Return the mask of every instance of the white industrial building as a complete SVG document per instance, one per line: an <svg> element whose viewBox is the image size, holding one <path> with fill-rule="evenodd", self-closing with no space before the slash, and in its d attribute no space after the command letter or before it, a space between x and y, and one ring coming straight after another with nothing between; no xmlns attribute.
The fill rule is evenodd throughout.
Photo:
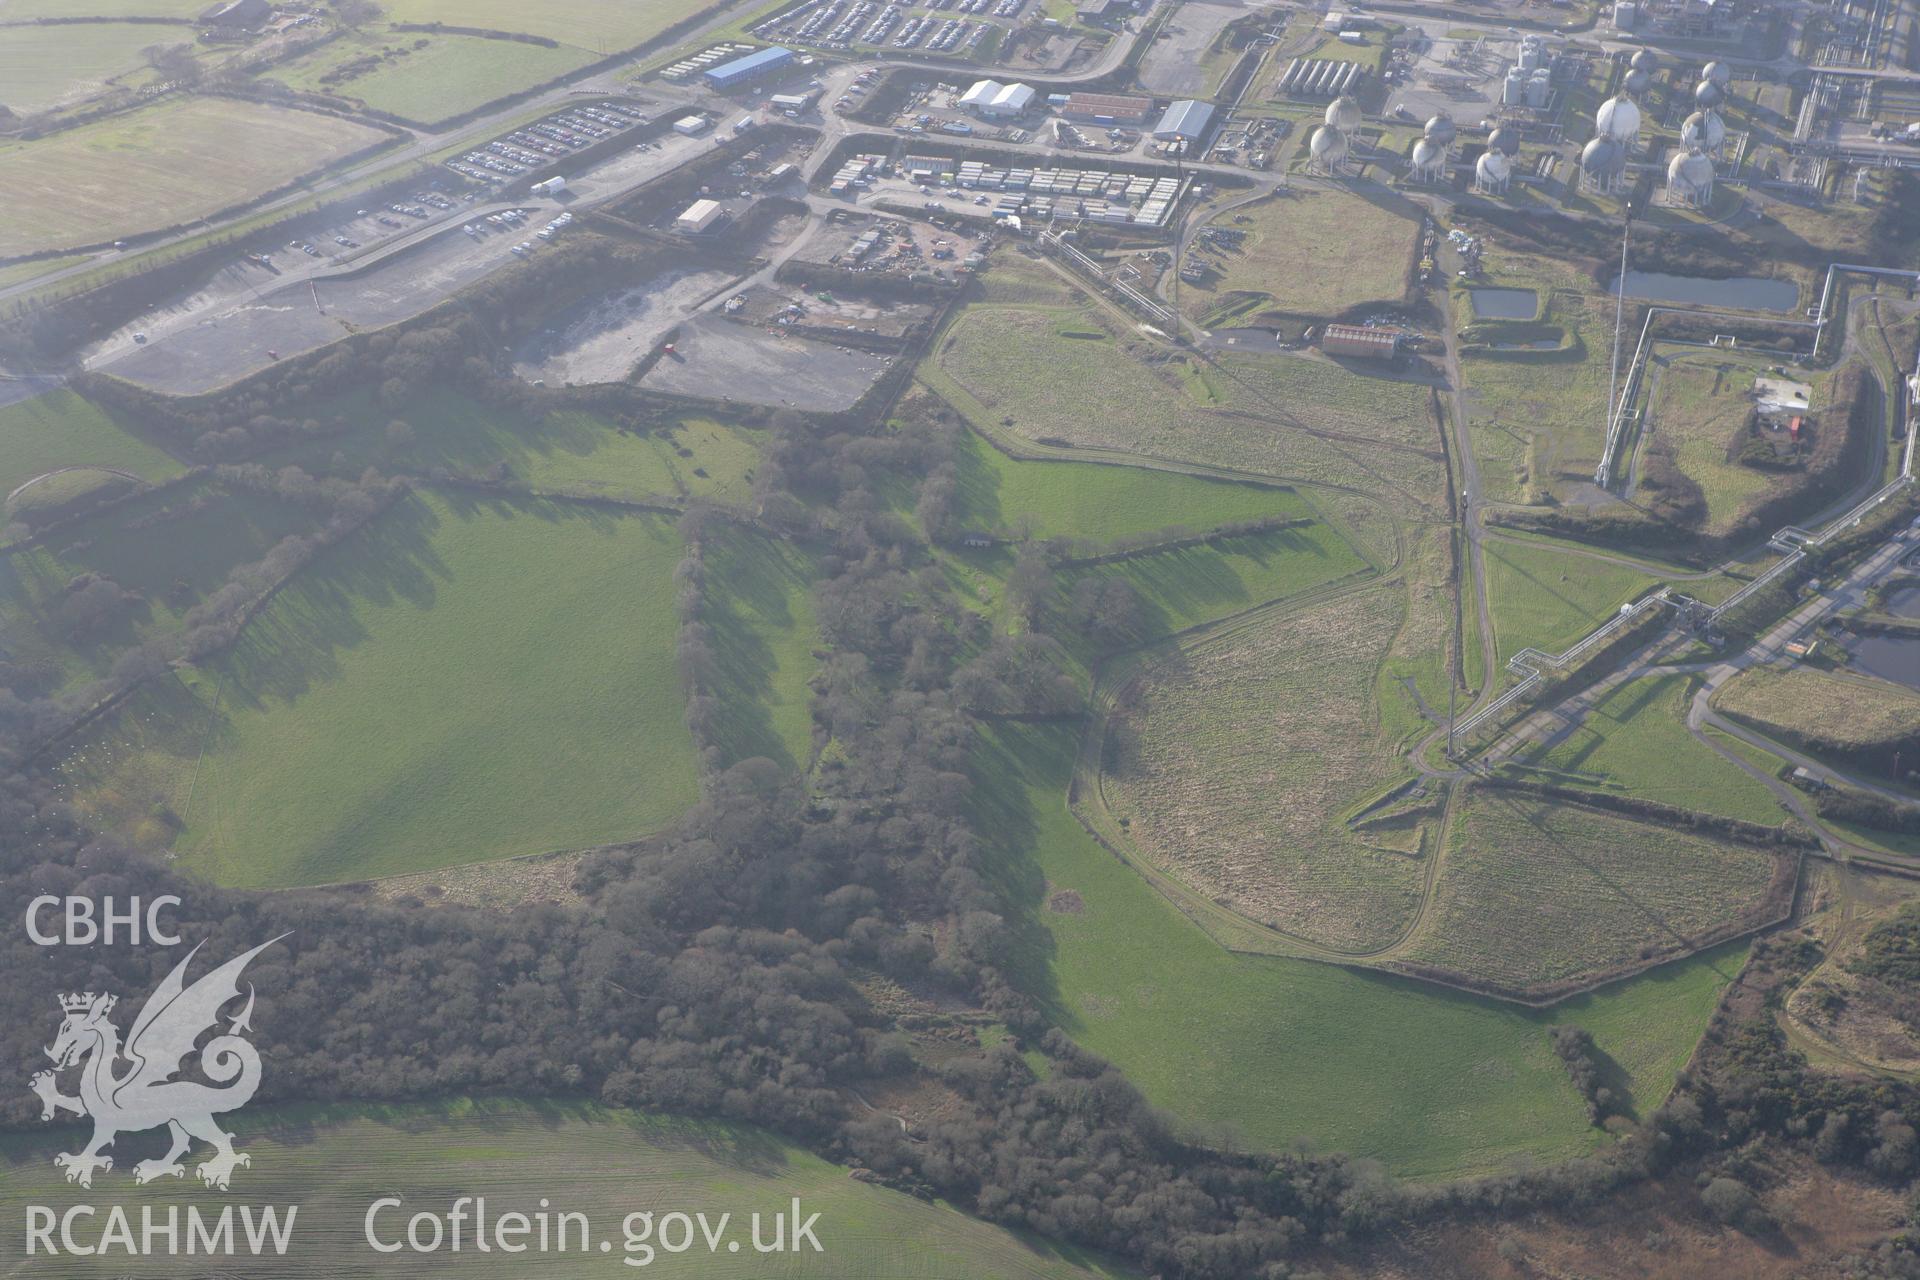
<svg viewBox="0 0 1920 1280"><path fill-rule="evenodd" d="M686 234L701 234L711 229L725 216L725 209L717 200L701 198L688 207L675 221L675 229Z"/></svg>
<svg viewBox="0 0 1920 1280"><path fill-rule="evenodd" d="M704 132L711 127L711 121L703 116L691 115L675 121L672 126L673 132L686 136L694 136Z"/></svg>
<svg viewBox="0 0 1920 1280"><path fill-rule="evenodd" d="M1032 87L1021 83L1005 84L989 79L975 82L960 99L960 106L986 118L1007 118L1021 115L1030 108L1036 95Z"/></svg>

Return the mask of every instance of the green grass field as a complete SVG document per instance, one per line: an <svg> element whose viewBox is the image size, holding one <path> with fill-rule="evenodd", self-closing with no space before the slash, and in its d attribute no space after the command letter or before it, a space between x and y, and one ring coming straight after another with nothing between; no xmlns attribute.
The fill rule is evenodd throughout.
<svg viewBox="0 0 1920 1280"><path fill-rule="evenodd" d="M1350 369L1333 361L1282 355L1228 355L1221 360L1218 368L1207 372L1207 380L1225 406L1318 431L1335 432L1360 440L1430 451L1439 449L1439 433L1430 410L1430 392L1426 386Z"/></svg>
<svg viewBox="0 0 1920 1280"><path fill-rule="evenodd" d="M424 474L439 466L460 474L476 474L504 464L513 481L547 491L632 500L675 500L691 496L726 502L748 501L762 433L701 418L687 418L666 432L642 434L622 431L606 419L582 410L554 411L537 420L445 389L419 395L396 411L373 404L370 394L350 395L312 408L312 417L353 426L271 456L272 465L297 464L310 471L356 478L370 465L387 473ZM405 430L392 434L388 427L395 421L405 424Z"/></svg>
<svg viewBox="0 0 1920 1280"><path fill-rule="evenodd" d="M1015 460L971 432L962 438L956 458L959 477L956 520L972 530L1014 532L1024 529L1034 538L1068 536L1104 541L1181 526L1200 531L1238 521L1309 516L1312 511L1294 490L1209 480L1201 477L1129 467Z"/></svg>
<svg viewBox="0 0 1920 1280"><path fill-rule="evenodd" d="M1477 787L1456 811L1444 868L1432 905L1402 959L1515 990L1543 990L1692 950L1718 930L1758 924L1780 864L1778 855L1758 848L1525 795Z"/></svg>
<svg viewBox="0 0 1920 1280"><path fill-rule="evenodd" d="M156 44L175 43L190 34L142 24L118 23L89 23L34 27L12 27L0 34L0 101L18 115L29 115L102 92L114 78L146 66L140 50ZM0 19L12 18L12 7L0 8Z"/></svg>
<svg viewBox="0 0 1920 1280"><path fill-rule="evenodd" d="M199 0L86 0L84 16L110 18L155 17L193 18L210 7ZM0 0L0 21L23 22L38 18L71 16L76 13L73 0Z"/></svg>
<svg viewBox="0 0 1920 1280"><path fill-rule="evenodd" d="M1364 197L1342 189L1279 195L1218 215L1209 226L1246 235L1240 247L1195 253L1219 266L1203 284L1180 283L1181 309L1197 319L1253 303L1249 316L1270 310L1302 317L1328 317L1367 302L1400 300L1406 291L1420 227L1418 207L1386 191Z"/></svg>
<svg viewBox="0 0 1920 1280"><path fill-rule="evenodd" d="M1786 816L1765 787L1686 733L1685 714L1693 692L1690 676L1660 675L1631 680L1606 693L1582 723L1564 740L1548 749L1533 748L1519 757L1524 763L1580 775L1644 798L1688 809L1777 826Z"/></svg>
<svg viewBox="0 0 1920 1280"><path fill-rule="evenodd" d="M682 548L670 519L615 515L564 505L414 496L301 573L250 623L233 650L127 704L89 738L69 745L62 773L82 807L122 829L153 818L155 793L165 796L180 863L225 884L268 887L363 878L640 837L670 824L696 797L696 768L674 656L673 572Z"/></svg>
<svg viewBox="0 0 1920 1280"><path fill-rule="evenodd" d="M382 32L377 35L348 34L290 62L275 65L267 76L294 89L326 93L359 101L369 109L428 124L454 117L563 75L594 60L592 51L566 46L555 48L518 41L459 35L424 36L415 32ZM346 64L375 58L373 66L336 75Z"/></svg>
<svg viewBox="0 0 1920 1280"><path fill-rule="evenodd" d="M764 756L790 768L804 768L811 758L811 678L815 668L813 652L820 642L809 585L818 572L810 554L792 545L731 525L721 525L709 531L705 547L706 595L702 618L713 630L719 680L714 693L720 703L714 735L725 765L754 756Z"/></svg>
<svg viewBox="0 0 1920 1280"><path fill-rule="evenodd" d="M39 139L0 145L0 184L11 196L0 209L0 256L89 244L191 221L258 195L385 138L380 131L322 114L229 99L192 97L175 99ZM139 191L140 199L129 201L127 192Z"/></svg>
<svg viewBox="0 0 1920 1280"><path fill-rule="evenodd" d="M1262 372L1262 361L1225 361L1217 370L1108 328L1101 315L1085 307L981 305L971 307L953 321L920 370L921 379L979 428L1006 431L1038 445L1156 457L1289 480L1360 486L1418 507L1437 506L1445 483L1438 459L1438 435L1425 427L1420 448L1380 446L1403 441L1424 417L1424 389L1352 373L1331 364L1290 358L1285 363L1320 367ZM1002 282L1015 293L1044 293L1057 284L1029 268Z"/></svg>
<svg viewBox="0 0 1920 1280"><path fill-rule="evenodd" d="M1401 594L1383 588L1248 620L1221 634L1161 657L1116 696L1119 708L1109 722L1100 794L1141 855L1202 895L1262 924L1350 954L1376 950L1394 941L1414 918L1426 873L1422 852L1376 849L1345 828L1344 812L1404 772L1392 739L1382 732L1376 698L1380 664L1405 615Z"/></svg>
<svg viewBox="0 0 1920 1280"><path fill-rule="evenodd" d="M128 470L147 480L158 481L180 473L184 469L165 453L127 431L104 412L72 391L58 390L0 408L0 500L34 477L64 466L93 466Z"/></svg>
<svg viewBox="0 0 1920 1280"><path fill-rule="evenodd" d="M1716 709L1790 745L1803 746L1814 742L1855 750L1887 746L1914 733L1920 722L1920 693L1888 681L1841 672L1828 672L1806 667L1781 668L1759 667L1742 673L1719 690L1714 699Z"/></svg>
<svg viewBox="0 0 1920 1280"><path fill-rule="evenodd" d="M1076 586L1088 578L1121 577L1133 586L1140 606L1138 628L1112 642L1122 646L1144 646L1168 639L1176 633L1364 572L1369 566L1329 524L1319 524L1226 538L1205 545L1145 551L1114 563L1064 566L1055 574L1056 594L1047 606L1053 617L1045 624L1048 632L1062 638L1083 676L1102 652L1102 646L1066 613ZM1016 624L1004 609L1006 580L1016 561L1012 550L998 547L942 552L939 561L961 601L1012 629Z"/></svg>
<svg viewBox="0 0 1920 1280"><path fill-rule="evenodd" d="M1497 243L1486 259L1484 278L1474 285L1537 289L1544 305L1538 319L1567 331L1565 351L1540 353L1462 353L1461 366L1471 417L1473 443L1490 500L1535 502L1545 493L1569 493L1591 477L1604 442L1613 336L1613 302L1572 264L1538 256L1500 251ZM1500 341L1500 323L1475 320L1465 288L1453 295L1454 318L1462 327L1472 324L1490 340Z"/></svg>
<svg viewBox="0 0 1920 1280"><path fill-rule="evenodd" d="M672 26L700 12L714 8L714 0L650 0L643 4L608 5L598 0L546 0L535 6L515 0L391 0L382 7L391 21L427 23L440 22L450 25L532 34L602 54L618 52L648 42Z"/></svg>
<svg viewBox="0 0 1920 1280"><path fill-rule="evenodd" d="M1659 585L1657 578L1632 568L1589 557L1560 552L1547 545L1489 538L1484 544L1488 599L1494 625L1498 659L1503 662L1529 645L1555 655L1614 615L1620 607Z"/></svg>
<svg viewBox="0 0 1920 1280"><path fill-rule="evenodd" d="M988 844L987 868L1011 901L1020 905L1019 956L1026 987L1075 1039L1113 1062L1185 1127L1261 1149L1284 1150L1297 1141L1380 1160L1396 1174L1431 1179L1501 1170L1522 1161L1562 1159L1590 1150L1598 1140L1562 1066L1547 1044L1546 1027L1561 1020L1580 1023L1623 1068L1632 1105L1644 1112L1664 1099L1724 987L1745 961L1738 943L1538 1012L1407 981L1299 960L1230 954L1138 876L1086 834L1063 804L1078 740L1070 726L999 725L982 738L976 757L975 819ZM1047 898L1062 889L1079 894L1081 910L1053 912Z"/></svg>
<svg viewBox="0 0 1920 1280"><path fill-rule="evenodd" d="M1708 510L1702 532L1713 536L1732 526L1747 508L1779 488L1801 482L1797 474L1772 472L1744 465L1728 456L1737 439L1741 439L1753 403L1754 378L1769 368L1763 359L1729 358L1726 354L1689 352L1672 359L1659 371L1648 413L1656 441L1669 451L1677 468L1700 486ZM1816 411L1824 407L1825 377L1815 377L1812 404Z"/></svg>
<svg viewBox="0 0 1920 1280"><path fill-rule="evenodd" d="M967 1216L950 1207L851 1179L847 1171L758 1129L569 1102L488 1099L373 1107L251 1109L228 1121L252 1164L235 1175L233 1192L206 1191L192 1176L137 1187L128 1173L133 1148L147 1154L139 1136L122 1138L115 1166L90 1193L66 1184L52 1162L54 1151L71 1149L83 1132L73 1126L0 1139L0 1162L10 1193L63 1212L67 1206L110 1195L139 1224L141 1206L195 1205L211 1217L229 1202L299 1206L292 1243L285 1258L248 1259L246 1274L268 1280L375 1274L390 1268L421 1276L582 1277L634 1274L697 1275L704 1278L885 1276L908 1280L1048 1280L1127 1275L1080 1253ZM370 1205L387 1195L403 1197L405 1207L375 1219L379 1239L401 1238L414 1212L447 1213L458 1196L485 1197L490 1220L508 1212L584 1213L590 1234L582 1252L577 1225L568 1229L569 1252L510 1254L475 1250L470 1215L463 1250L383 1256L366 1245L363 1224ZM803 1219L816 1212L819 1249L766 1255L752 1249L752 1215L762 1216L762 1240L772 1240L772 1214L790 1211L797 1196ZM711 1253L696 1227L693 1250L677 1254L658 1247L662 1238L679 1247L678 1224L657 1235L673 1212L705 1213L711 1229L729 1214L717 1252ZM125 1261L44 1257L25 1263L26 1269L80 1279L125 1274ZM141 1273L171 1277L206 1276L205 1258L160 1255L141 1260ZM655 1214L654 1252L627 1251L625 1221L633 1213Z"/></svg>
<svg viewBox="0 0 1920 1280"><path fill-rule="evenodd" d="M1079 581L1091 577L1118 576L1132 584L1142 605L1144 624L1131 642L1144 645L1187 629L1270 601L1294 595L1365 570L1368 565L1330 525L1317 523L1309 526L1224 538L1207 545L1145 552L1115 563L1067 568L1056 576L1063 593L1069 596Z"/></svg>

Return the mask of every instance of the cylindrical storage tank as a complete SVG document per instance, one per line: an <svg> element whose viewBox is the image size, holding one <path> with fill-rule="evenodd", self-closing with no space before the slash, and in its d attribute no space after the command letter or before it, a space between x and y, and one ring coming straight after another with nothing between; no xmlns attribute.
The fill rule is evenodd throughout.
<svg viewBox="0 0 1920 1280"><path fill-rule="evenodd" d="M1603 102L1596 115L1596 123L1600 133L1628 146L1637 139L1641 123L1641 114L1637 105L1628 97L1620 95Z"/></svg>
<svg viewBox="0 0 1920 1280"><path fill-rule="evenodd" d="M1358 128L1363 120L1363 113L1358 101L1350 96L1340 96L1329 104L1324 115L1325 124L1344 133L1350 132Z"/></svg>
<svg viewBox="0 0 1920 1280"><path fill-rule="evenodd" d="M1731 83L1732 75L1731 69L1724 62L1714 61L1707 63L1702 72L1702 79L1717 85L1724 89Z"/></svg>
<svg viewBox="0 0 1920 1280"><path fill-rule="evenodd" d="M1702 80L1697 86L1695 92L1695 102L1700 108L1710 110L1715 109L1722 105L1725 99L1725 91L1717 84L1709 80Z"/></svg>
<svg viewBox="0 0 1920 1280"><path fill-rule="evenodd" d="M1349 153L1349 143L1344 133L1330 126L1323 125L1315 129L1309 140L1309 148L1312 159L1325 168L1332 168L1344 162Z"/></svg>
<svg viewBox="0 0 1920 1280"><path fill-rule="evenodd" d="M1281 81L1280 87L1283 92L1291 92L1294 87L1300 73L1302 62L1300 58L1296 57L1290 63Z"/></svg>
<svg viewBox="0 0 1920 1280"><path fill-rule="evenodd" d="M1457 128L1450 115L1438 114L1428 120L1424 126L1423 137L1443 149L1451 145L1457 136Z"/></svg>
<svg viewBox="0 0 1920 1280"><path fill-rule="evenodd" d="M1494 129L1489 135L1488 144L1489 148L1500 152L1510 158L1517 155L1521 147L1521 140L1518 131L1509 126L1502 125Z"/></svg>
<svg viewBox="0 0 1920 1280"><path fill-rule="evenodd" d="M1516 106L1525 104L1528 78L1524 70L1517 66L1508 72L1505 82L1502 97L1503 105Z"/></svg>
<svg viewBox="0 0 1920 1280"><path fill-rule="evenodd" d="M1616 29L1622 31L1632 31L1639 23L1640 13L1638 4L1633 0L1618 0L1613 9L1614 24Z"/></svg>

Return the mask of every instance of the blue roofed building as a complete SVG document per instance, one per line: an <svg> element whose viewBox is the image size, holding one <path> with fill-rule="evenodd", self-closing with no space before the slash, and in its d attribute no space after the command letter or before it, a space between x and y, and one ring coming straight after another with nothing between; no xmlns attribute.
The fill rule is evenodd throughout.
<svg viewBox="0 0 1920 1280"><path fill-rule="evenodd" d="M705 70L704 76L709 88L725 90L749 83L761 77L783 69L792 63L795 55L791 50L778 46L772 46Z"/></svg>

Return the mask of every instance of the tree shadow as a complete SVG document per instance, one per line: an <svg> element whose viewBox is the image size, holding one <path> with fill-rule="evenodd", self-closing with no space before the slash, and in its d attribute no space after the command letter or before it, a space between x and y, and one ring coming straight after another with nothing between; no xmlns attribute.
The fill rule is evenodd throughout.
<svg viewBox="0 0 1920 1280"><path fill-rule="evenodd" d="M970 821L982 844L977 868L1003 904L1013 941L1006 969L1014 984L1039 1005L1050 1022L1072 1032L1078 1020L1062 999L1054 969L1056 946L1045 921L1047 882L1037 859L1042 824L1035 798L1064 804L1078 745L1077 724L1000 722L978 730L969 768L973 783L968 804Z"/></svg>
<svg viewBox="0 0 1920 1280"><path fill-rule="evenodd" d="M452 576L431 541L441 518L416 495L405 499L311 563L247 624L239 639L219 662L224 704L261 710L269 699L290 702L340 674L340 652L357 647L370 636L360 611L404 602L422 610L433 607L438 585Z"/></svg>
<svg viewBox="0 0 1920 1280"><path fill-rule="evenodd" d="M717 686L712 692L718 707L710 733L726 765L759 755L792 770L800 764L773 724L772 709L781 700L776 680L781 660L770 638L797 631L803 624L793 605L810 590L813 575L811 562L796 550L744 529L718 525L708 536L704 551L706 592L702 613L712 640Z"/></svg>

